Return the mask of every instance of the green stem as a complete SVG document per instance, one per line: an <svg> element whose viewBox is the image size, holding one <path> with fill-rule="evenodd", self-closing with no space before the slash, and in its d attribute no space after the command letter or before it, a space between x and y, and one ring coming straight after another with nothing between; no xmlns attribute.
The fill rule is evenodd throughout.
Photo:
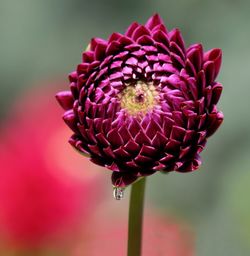
<svg viewBox="0 0 250 256"><path fill-rule="evenodd" d="M143 178L133 184L131 190L130 198L129 215L129 219L128 240L128 251L127 256L139 256L141 255L142 233L143 215L144 195L146 178Z"/></svg>

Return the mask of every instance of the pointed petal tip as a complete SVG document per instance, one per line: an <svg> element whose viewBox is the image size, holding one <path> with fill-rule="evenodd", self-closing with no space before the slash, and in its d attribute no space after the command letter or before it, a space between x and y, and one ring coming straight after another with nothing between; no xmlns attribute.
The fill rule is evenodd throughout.
<svg viewBox="0 0 250 256"><path fill-rule="evenodd" d="M211 49L206 52L205 51L204 57L204 61L218 61L220 60L221 62L222 56L222 50L219 48L215 48Z"/></svg>
<svg viewBox="0 0 250 256"><path fill-rule="evenodd" d="M89 45L90 47L86 49L86 51L88 50L95 51L95 47L96 48L98 44L107 45L107 41L101 38L95 37L93 38L92 38L90 43Z"/></svg>
<svg viewBox="0 0 250 256"><path fill-rule="evenodd" d="M214 73L215 71L214 77L216 78L219 72L221 66L222 60L222 50L219 48L214 48L208 51L204 54L204 62L213 61L214 65Z"/></svg>
<svg viewBox="0 0 250 256"><path fill-rule="evenodd" d="M150 18L153 20L160 22L158 23L161 24L163 23L163 20L158 12L155 12Z"/></svg>
<svg viewBox="0 0 250 256"><path fill-rule="evenodd" d="M223 112L219 111L217 114L217 118L219 121L220 119L222 123L222 120L223 122L224 116Z"/></svg>
<svg viewBox="0 0 250 256"><path fill-rule="evenodd" d="M207 137L209 137L213 135L221 125L222 124L224 119L224 115L223 113L219 111L220 112L217 112L215 119L214 119L209 127L208 126L207 133Z"/></svg>
<svg viewBox="0 0 250 256"><path fill-rule="evenodd" d="M69 127L69 128L75 132L77 132L77 125L75 116L73 110L69 110L65 112L62 117L64 121Z"/></svg>
<svg viewBox="0 0 250 256"><path fill-rule="evenodd" d="M139 25L137 22L133 22L127 29L125 33L126 36L131 37L134 31Z"/></svg>
<svg viewBox="0 0 250 256"><path fill-rule="evenodd" d="M62 92L58 92L55 96L56 99L60 105L64 110L68 110L72 108L73 106L73 104L74 100L72 95L70 91L60 91Z"/></svg>
<svg viewBox="0 0 250 256"><path fill-rule="evenodd" d="M146 27L151 30L158 25L163 24L163 20L162 19L158 13L156 13L152 15L145 24Z"/></svg>

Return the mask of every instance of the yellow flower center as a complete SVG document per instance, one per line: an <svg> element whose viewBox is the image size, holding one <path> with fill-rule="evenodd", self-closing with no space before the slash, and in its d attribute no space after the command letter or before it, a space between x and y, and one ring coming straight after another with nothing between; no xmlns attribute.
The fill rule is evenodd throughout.
<svg viewBox="0 0 250 256"><path fill-rule="evenodd" d="M156 105L158 96L158 93L155 87L152 83L145 83L141 81L139 81L134 85L129 85L123 90L119 96L120 97L121 105L122 108L127 110L127 112L131 115L145 115L148 111L152 110L155 105Z"/></svg>

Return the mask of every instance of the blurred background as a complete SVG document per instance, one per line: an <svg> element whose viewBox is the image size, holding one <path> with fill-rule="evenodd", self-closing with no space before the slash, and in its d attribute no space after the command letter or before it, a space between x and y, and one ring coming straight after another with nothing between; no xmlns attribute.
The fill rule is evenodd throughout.
<svg viewBox="0 0 250 256"><path fill-rule="evenodd" d="M187 45L200 41L206 50L214 47L223 48L223 64L218 80L225 86L219 106L224 113L226 119L217 133L209 139L207 147L202 154L204 162L199 171L187 174L172 173L168 176L154 175L148 179L146 208L148 213L145 239L155 248L162 248L158 255L183 256L221 256L250 255L250 204L248 200L250 180L249 96L250 92L249 82L250 58L249 42L250 38L250 1L214 0L181 0L177 1L159 0L128 0L124 1L110 0L70 0L46 0L42 1L22 0L0 0L0 174L0 255L10 256L27 255L60 255L89 256L100 255L100 247L103 255L120 255L126 238L126 220L129 192L126 191L125 200L121 202L113 200L109 172L95 166L75 153L66 141L70 134L60 117L62 113L54 99L55 92L67 88L67 75L80 62L81 54L91 38L96 36L106 38L114 31L123 32L130 23L136 20L143 24L155 11L161 15L169 29L176 27L180 28ZM145 255L154 255L149 248L144 248ZM153 238L148 235L159 232L160 239Z"/></svg>

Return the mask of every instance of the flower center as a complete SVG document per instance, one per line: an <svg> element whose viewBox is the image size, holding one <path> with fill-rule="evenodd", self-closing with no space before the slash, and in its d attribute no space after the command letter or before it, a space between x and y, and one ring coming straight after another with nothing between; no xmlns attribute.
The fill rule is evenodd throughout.
<svg viewBox="0 0 250 256"><path fill-rule="evenodd" d="M145 83L141 81L138 81L137 83L133 85L129 85L123 90L119 96L120 97L121 105L122 108L127 110L127 112L131 115L136 115L140 114L144 115L156 105L157 101L158 92L156 90L155 86L151 83Z"/></svg>

